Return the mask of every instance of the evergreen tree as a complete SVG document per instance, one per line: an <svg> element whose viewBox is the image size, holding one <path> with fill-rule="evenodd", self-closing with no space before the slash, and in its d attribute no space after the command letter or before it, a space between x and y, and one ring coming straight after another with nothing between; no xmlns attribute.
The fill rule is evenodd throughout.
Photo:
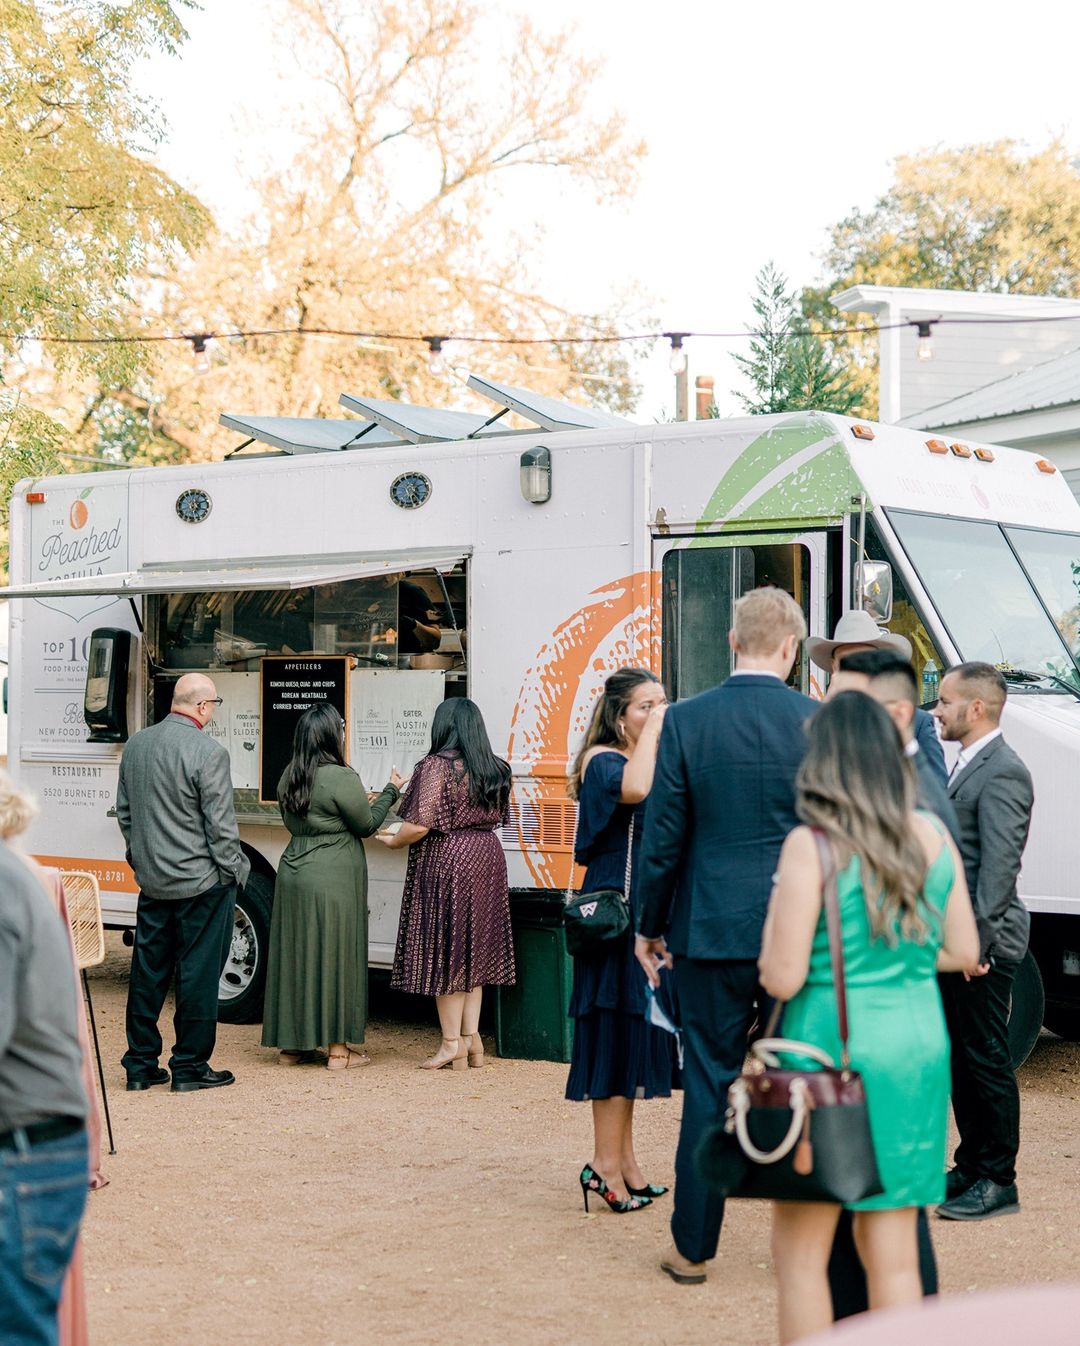
<svg viewBox="0 0 1080 1346"><path fill-rule="evenodd" d="M770 261L758 274L752 304L756 320L749 354L733 356L751 387L751 395L735 389L735 394L750 415L802 410L818 410L850 415L860 401L860 391L854 385L843 362L827 345L827 338L814 333L802 318L795 296L789 291L786 277Z"/></svg>

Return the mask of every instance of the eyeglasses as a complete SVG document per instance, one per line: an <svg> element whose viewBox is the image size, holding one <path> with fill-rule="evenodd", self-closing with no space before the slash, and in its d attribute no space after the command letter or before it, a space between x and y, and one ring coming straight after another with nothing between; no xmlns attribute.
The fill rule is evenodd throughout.
<svg viewBox="0 0 1080 1346"><path fill-rule="evenodd" d="M202 700L198 703L200 706L208 704L212 704L216 706L219 706L223 704L223 698L218 697L216 698L207 698Z"/></svg>

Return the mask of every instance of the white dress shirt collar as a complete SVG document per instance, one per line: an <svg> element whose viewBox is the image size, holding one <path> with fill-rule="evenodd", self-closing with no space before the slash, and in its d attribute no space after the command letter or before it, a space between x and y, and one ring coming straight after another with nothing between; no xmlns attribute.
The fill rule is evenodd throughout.
<svg viewBox="0 0 1080 1346"><path fill-rule="evenodd" d="M949 777L952 779L968 766L981 751L985 748L995 739L1001 736L1002 730L998 727L974 742L961 749Z"/></svg>
<svg viewBox="0 0 1080 1346"><path fill-rule="evenodd" d="M775 678L783 683L785 681L779 674L772 670L762 669L737 668L731 673L731 677L752 675L757 676L767 676Z"/></svg>

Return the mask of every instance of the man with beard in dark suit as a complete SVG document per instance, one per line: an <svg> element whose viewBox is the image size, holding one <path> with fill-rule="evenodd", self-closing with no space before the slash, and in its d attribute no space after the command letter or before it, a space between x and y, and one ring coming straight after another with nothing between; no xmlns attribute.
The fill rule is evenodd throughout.
<svg viewBox="0 0 1080 1346"><path fill-rule="evenodd" d="M955 1220L978 1220L1019 1210L1015 1165L1019 1144L1020 1099L1008 1044L1008 1017L1014 978L1028 948L1030 917L1018 895L1017 883L1034 801L1032 779L1024 763L1001 736L1000 721L1008 690L1001 673L988 663L967 662L949 671L942 682L936 715L943 739L959 743L961 751L950 776L948 792L960 825L960 845L980 937L980 961L973 974L943 974L940 979L947 1024L952 1044L953 1108L960 1139L938 1216Z"/></svg>

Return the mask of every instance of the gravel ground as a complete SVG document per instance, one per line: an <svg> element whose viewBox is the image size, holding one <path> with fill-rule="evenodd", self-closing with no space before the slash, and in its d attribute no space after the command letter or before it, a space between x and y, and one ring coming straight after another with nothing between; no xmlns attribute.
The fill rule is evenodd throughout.
<svg viewBox="0 0 1080 1346"><path fill-rule="evenodd" d="M371 1067L332 1074L317 1066L284 1069L258 1043L259 1027L221 1027L214 1064L239 1076L231 1088L177 1096L160 1089L128 1095L120 1066L128 953L111 934L107 962L91 973L119 1153L104 1162L111 1185L91 1197L85 1230L92 1341L110 1346L184 1346L223 1342L264 1346L347 1346L368 1341L447 1346L501 1346L505 1343L679 1343L683 1346L754 1346L775 1341L767 1211L753 1203L731 1203L711 1281L704 1287L676 1287L655 1266L668 1241L668 1198L631 1217L584 1213L576 1178L591 1149L588 1108L563 1101L564 1065L493 1059L481 1071L420 1073L415 1064L438 1045L434 1023L376 1017L368 1032ZM1045 1035L1021 1073L1024 1144L1020 1160L1021 1215L976 1225L933 1223L944 1291L952 1294L1012 1284L1080 1278L1076 1212L1080 1109L1080 1046ZM638 1153L651 1180L670 1182L679 1115L675 1100L639 1105Z"/></svg>

